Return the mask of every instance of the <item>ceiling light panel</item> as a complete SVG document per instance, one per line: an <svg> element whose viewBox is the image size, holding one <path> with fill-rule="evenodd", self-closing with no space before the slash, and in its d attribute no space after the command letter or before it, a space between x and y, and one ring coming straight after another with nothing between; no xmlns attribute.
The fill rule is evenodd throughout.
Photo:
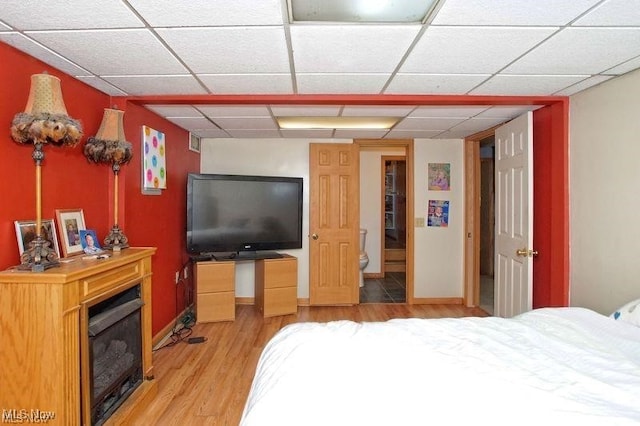
<svg viewBox="0 0 640 426"><path fill-rule="evenodd" d="M367 22L384 23L418 23L422 21L432 5L433 1L423 0L358 0L354 1L334 0L290 0L292 17L291 22L342 22L363 23Z"/></svg>

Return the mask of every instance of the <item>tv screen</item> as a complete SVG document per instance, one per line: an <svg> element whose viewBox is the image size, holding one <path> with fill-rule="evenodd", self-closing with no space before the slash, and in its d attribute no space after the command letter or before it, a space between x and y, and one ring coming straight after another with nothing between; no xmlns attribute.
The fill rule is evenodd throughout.
<svg viewBox="0 0 640 426"><path fill-rule="evenodd" d="M189 174L187 184L187 250L193 255L213 255L217 253L230 253L229 257L233 258L235 253L240 257L259 256L258 252L302 248L302 231L303 179L295 177L281 177L213 174Z"/></svg>

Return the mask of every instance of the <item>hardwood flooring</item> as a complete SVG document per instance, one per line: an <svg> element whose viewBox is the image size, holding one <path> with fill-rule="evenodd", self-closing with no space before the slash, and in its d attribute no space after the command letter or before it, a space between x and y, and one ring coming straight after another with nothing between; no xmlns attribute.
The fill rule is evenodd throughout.
<svg viewBox="0 0 640 426"><path fill-rule="evenodd" d="M262 319L253 305L237 305L235 321L194 325L192 336L203 336L208 340L199 344L188 344L184 341L154 352L154 372L158 385L158 394L149 406L143 411L135 424L140 425L208 425L235 426L239 423L258 360L264 346L279 329L290 323L315 321L322 322L336 320L371 321L384 321L389 319L413 317L430 318L476 316L488 316L480 308L467 308L457 305L364 304L355 306L333 307L299 307L297 314Z"/></svg>

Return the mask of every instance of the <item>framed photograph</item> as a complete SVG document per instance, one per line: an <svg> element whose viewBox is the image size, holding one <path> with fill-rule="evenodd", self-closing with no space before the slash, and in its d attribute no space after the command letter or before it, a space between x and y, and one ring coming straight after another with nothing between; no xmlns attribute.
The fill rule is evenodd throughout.
<svg viewBox="0 0 640 426"><path fill-rule="evenodd" d="M29 244L37 237L36 228L36 220L30 220L28 221L15 221L15 227L20 256L22 255L26 249L29 249ZM41 221L41 234L45 241L49 243L49 247L55 251L58 257L60 257L60 252L53 219L46 219Z"/></svg>
<svg viewBox="0 0 640 426"><path fill-rule="evenodd" d="M80 231L86 229L85 224L84 217L82 209L75 209L61 210L59 209L55 211L62 243L62 250L65 257L83 253L83 250L80 237Z"/></svg>
<svg viewBox="0 0 640 426"><path fill-rule="evenodd" d="M427 215L428 223L428 227L448 227L449 217L449 200L429 200L428 211Z"/></svg>
<svg viewBox="0 0 640 426"><path fill-rule="evenodd" d="M428 168L429 190L436 191L450 191L450 163L429 163Z"/></svg>
<svg viewBox="0 0 640 426"><path fill-rule="evenodd" d="M201 142L200 137L192 133L189 133L189 150L199 153L200 153L201 146Z"/></svg>
<svg viewBox="0 0 640 426"><path fill-rule="evenodd" d="M99 244L98 239L94 230L80 230L80 238L83 252L88 255L104 253Z"/></svg>

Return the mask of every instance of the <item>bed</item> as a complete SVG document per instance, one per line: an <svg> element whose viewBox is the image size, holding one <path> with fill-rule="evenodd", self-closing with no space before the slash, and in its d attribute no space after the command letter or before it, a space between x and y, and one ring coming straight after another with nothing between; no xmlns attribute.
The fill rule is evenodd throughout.
<svg viewBox="0 0 640 426"><path fill-rule="evenodd" d="M501 425L528 424L615 425L640 424L640 327L581 308L545 308L531 311L510 319L497 318L397 319L381 322L359 323L348 321L291 324L280 330L265 347L260 358L241 420L242 426L289 425L397 425L484 424Z"/></svg>

